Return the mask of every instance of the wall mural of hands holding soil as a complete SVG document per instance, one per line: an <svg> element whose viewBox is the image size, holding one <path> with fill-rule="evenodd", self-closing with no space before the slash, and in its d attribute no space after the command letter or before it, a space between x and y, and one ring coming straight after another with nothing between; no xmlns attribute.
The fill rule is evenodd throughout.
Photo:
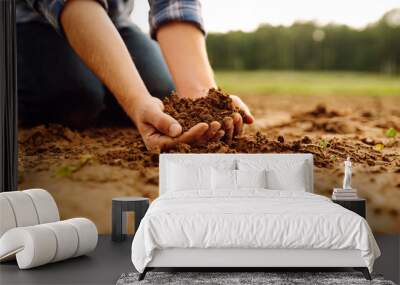
<svg viewBox="0 0 400 285"><path fill-rule="evenodd" d="M357 188L359 196L367 199L367 218L375 233L400 233L400 134L400 96L344 96L273 94L246 94L242 97L252 110L255 120L253 124L245 126L245 130L234 133L221 132L211 140L194 145L180 144L167 152L198 153L313 153L315 163L315 192L330 197L334 187L340 187L343 176L343 162L349 155L353 162L353 187ZM51 124L19 129L19 154L20 188L41 187L48 189L56 199L63 219L83 215L95 221L101 233L110 232L111 198L117 196L144 196L154 200L158 194L158 153L148 152L139 134L133 125L124 127L97 127L75 130L59 125ZM208 96L197 100L181 99L174 95L164 100L165 112L176 118L185 130L200 122L219 122L223 128L225 118L234 116L238 112L244 117L243 112L234 107L228 94L222 91L210 90Z"/></svg>
<svg viewBox="0 0 400 285"><path fill-rule="evenodd" d="M335 0L331 3L333 10L304 1L287 14L293 23L270 23L266 14L253 15L254 5L226 5L213 0L204 6L206 19L212 17L211 26L215 24L214 30L203 25L200 5L195 1L183 10L174 2L167 5L150 5L150 34L156 41L128 22L139 20L131 12L132 5L110 5L107 13L80 13L98 4L90 1L76 1L61 16L47 15L38 23L36 7L20 7L21 23L17 19L19 146L19 189L44 188L51 192L59 207L62 220L82 215L95 222L100 233L111 233L111 201L114 196L142 196L154 200L158 195L158 152L200 153L310 153L314 155L315 193L331 197L333 188L342 187L344 162L349 156L352 163L352 185L361 197L367 199L367 220L375 233L400 233L400 9L395 4L377 6L373 3L353 4L365 16L364 23L354 24ZM264 1L259 1L257 11L272 11ZM274 7L288 12L290 8L277 2ZM231 13L236 6L240 21ZM310 11L314 12L312 20L306 20ZM61 27L63 31L61 38L55 31ZM37 8L47 10L46 5Z"/></svg>

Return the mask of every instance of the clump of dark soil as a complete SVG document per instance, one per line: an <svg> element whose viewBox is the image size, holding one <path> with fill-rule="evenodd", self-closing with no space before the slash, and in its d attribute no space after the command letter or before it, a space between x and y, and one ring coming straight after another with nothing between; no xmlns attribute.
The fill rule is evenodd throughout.
<svg viewBox="0 0 400 285"><path fill-rule="evenodd" d="M165 107L164 112L172 116L180 123L183 128L183 131L186 131L197 124L203 122L210 123L217 120L222 126L224 117L229 117L236 112L244 116L243 112L234 106L232 100L227 93L216 89L210 89L207 96L196 99L180 98L175 92L170 96L165 98L163 101Z"/></svg>
<svg viewBox="0 0 400 285"><path fill-rule="evenodd" d="M323 104L318 104L314 109L308 112L305 112L302 116L307 115L314 117L319 117L317 118L324 117L331 118L341 115L335 110L328 111L327 107Z"/></svg>

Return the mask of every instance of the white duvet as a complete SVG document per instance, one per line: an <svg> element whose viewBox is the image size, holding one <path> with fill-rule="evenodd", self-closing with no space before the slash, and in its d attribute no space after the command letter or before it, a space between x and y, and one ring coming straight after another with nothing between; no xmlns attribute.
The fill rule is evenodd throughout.
<svg viewBox="0 0 400 285"><path fill-rule="evenodd" d="M165 194L154 201L142 221L134 238L132 246L132 261L136 269L141 273L152 259L154 250L169 248L247 248L332 249L359 249L367 267L372 271L374 260L381 254L366 220L354 213L341 207L322 196L304 192L249 189L231 192L218 192L218 197L211 193L192 191L173 192Z"/></svg>

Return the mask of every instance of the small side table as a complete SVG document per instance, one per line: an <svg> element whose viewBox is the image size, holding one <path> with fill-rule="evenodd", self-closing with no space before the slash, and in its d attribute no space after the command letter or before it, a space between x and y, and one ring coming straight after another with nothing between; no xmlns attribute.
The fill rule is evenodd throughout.
<svg viewBox="0 0 400 285"><path fill-rule="evenodd" d="M112 199L112 241L121 241L125 240L126 236L126 212L135 212L135 231L138 229L139 225L147 210L149 206L149 199L142 197L117 197Z"/></svg>
<svg viewBox="0 0 400 285"><path fill-rule="evenodd" d="M361 198L355 198L357 199L347 200L340 200L332 199L333 202L340 205L345 208L356 213L364 218L366 218L366 200Z"/></svg>

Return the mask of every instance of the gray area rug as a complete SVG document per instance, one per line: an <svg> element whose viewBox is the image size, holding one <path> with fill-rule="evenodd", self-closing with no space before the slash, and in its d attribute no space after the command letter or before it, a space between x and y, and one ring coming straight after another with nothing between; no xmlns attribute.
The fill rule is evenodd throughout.
<svg viewBox="0 0 400 285"><path fill-rule="evenodd" d="M122 274L116 285L151 284L155 284L159 285L168 284L174 285L195 284L211 284L216 285L220 284L224 285L247 284L295 285L300 284L317 284L338 285L357 284L396 285L392 281L384 280L382 276L378 275L372 275L373 281L366 280L361 273L357 272L148 272L144 280L138 281L139 273L134 273Z"/></svg>

